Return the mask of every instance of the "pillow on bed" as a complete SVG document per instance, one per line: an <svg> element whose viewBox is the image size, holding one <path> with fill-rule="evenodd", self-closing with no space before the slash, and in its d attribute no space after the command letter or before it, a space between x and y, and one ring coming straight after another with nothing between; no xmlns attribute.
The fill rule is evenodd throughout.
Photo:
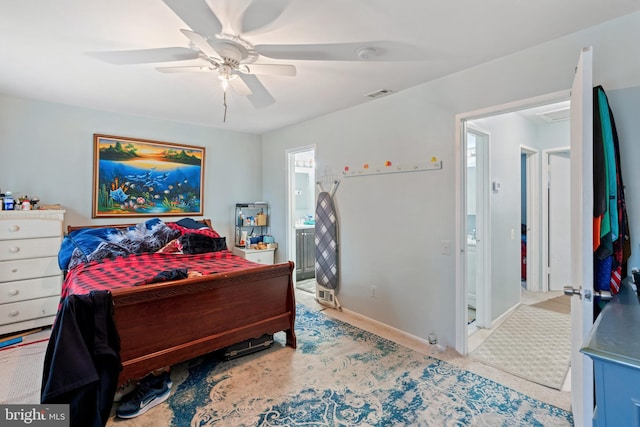
<svg viewBox="0 0 640 427"><path fill-rule="evenodd" d="M194 229L196 230L205 228L205 230L209 228L207 224L203 222L197 221L191 218L185 218L178 221L176 221L176 224L182 227L189 229Z"/></svg>
<svg viewBox="0 0 640 427"><path fill-rule="evenodd" d="M172 240L176 239L180 236L180 232L171 228L165 223L158 218L153 218L137 225L129 227L126 233L126 238L120 243L125 244L131 253L141 253L154 252L160 249Z"/></svg>
<svg viewBox="0 0 640 427"><path fill-rule="evenodd" d="M227 249L226 242L226 238L222 237L212 238L212 237L197 233L185 233L177 239L177 246L181 249L184 254L197 254L220 251Z"/></svg>
<svg viewBox="0 0 640 427"><path fill-rule="evenodd" d="M202 234L213 238L217 238L221 237L219 233L212 229L208 227L195 229L182 226L177 223L168 223L167 225L171 228L179 231L183 234L191 233Z"/></svg>

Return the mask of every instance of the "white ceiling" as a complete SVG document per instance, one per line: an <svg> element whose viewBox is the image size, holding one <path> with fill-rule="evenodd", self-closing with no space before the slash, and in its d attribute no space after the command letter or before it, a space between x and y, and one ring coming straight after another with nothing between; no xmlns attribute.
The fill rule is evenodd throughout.
<svg viewBox="0 0 640 427"><path fill-rule="evenodd" d="M258 77L277 102L263 108L255 108L246 98L229 91L227 122L223 123L222 91L215 73L191 73L169 74L157 72L156 66L195 64L200 60L175 62L116 65L97 58L101 52L172 47L189 47L189 41L179 30L189 28L162 0L2 0L0 11L0 93L27 98L259 134L372 100L366 94L382 89L396 92L635 11L640 10L640 2L636 0L446 0L253 0L206 0L229 33L241 20L245 6L255 20L272 10L283 9L282 13L266 25L241 35L253 45L359 43L353 46L377 48L379 55L371 60L359 60L354 50L352 61L282 60L259 57L257 63L293 64L297 70L296 77L264 76ZM205 4L205 0L188 0L192 7ZM384 51L381 46L395 46Z"/></svg>

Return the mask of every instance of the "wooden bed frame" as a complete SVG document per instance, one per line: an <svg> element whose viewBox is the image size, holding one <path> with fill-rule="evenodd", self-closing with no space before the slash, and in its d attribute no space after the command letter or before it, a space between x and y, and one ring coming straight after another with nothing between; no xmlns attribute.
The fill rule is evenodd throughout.
<svg viewBox="0 0 640 427"><path fill-rule="evenodd" d="M295 296L292 277L295 265L290 262L273 265L262 265L246 270L191 278L122 289L113 290L114 318L121 342L120 354L123 367L117 383L122 384L131 379L141 378L151 371L179 363L245 340L284 331L287 345L296 348L296 338L294 330L295 314ZM88 226L90 227L125 227L131 224ZM87 227L69 226L68 232Z"/></svg>

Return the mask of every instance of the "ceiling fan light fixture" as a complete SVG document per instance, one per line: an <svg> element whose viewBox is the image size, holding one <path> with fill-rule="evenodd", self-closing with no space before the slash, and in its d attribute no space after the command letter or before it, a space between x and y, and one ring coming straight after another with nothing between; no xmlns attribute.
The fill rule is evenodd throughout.
<svg viewBox="0 0 640 427"><path fill-rule="evenodd" d="M236 74L233 74L233 67L228 64L224 63L226 64L221 64L218 69L218 77L220 80L228 82L230 80L234 79L238 77Z"/></svg>
<svg viewBox="0 0 640 427"><path fill-rule="evenodd" d="M221 84L224 92L226 93L227 90L229 85L229 81L228 80L223 78L220 75Z"/></svg>

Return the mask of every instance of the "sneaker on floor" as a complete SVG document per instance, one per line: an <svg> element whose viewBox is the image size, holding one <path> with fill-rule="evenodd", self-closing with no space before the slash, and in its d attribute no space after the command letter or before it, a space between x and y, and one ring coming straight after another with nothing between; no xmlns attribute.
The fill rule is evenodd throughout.
<svg viewBox="0 0 640 427"><path fill-rule="evenodd" d="M150 409L168 399L172 383L168 372L163 372L160 376L148 375L140 381L135 390L122 397L120 405L116 411L116 415L120 418L133 418L145 413Z"/></svg>

